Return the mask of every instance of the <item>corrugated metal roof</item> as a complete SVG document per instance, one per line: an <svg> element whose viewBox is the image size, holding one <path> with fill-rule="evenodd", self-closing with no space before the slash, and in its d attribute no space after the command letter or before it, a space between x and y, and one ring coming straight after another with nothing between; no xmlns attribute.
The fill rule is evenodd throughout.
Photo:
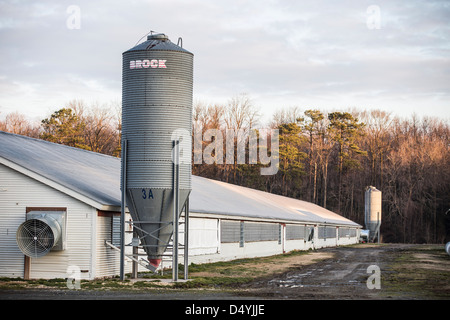
<svg viewBox="0 0 450 320"><path fill-rule="evenodd" d="M253 189L195 176L192 176L192 192L190 198L190 211L195 212L199 212L221 214L235 216L242 216L254 218L284 220L302 222L329 223L359 226L358 224L318 205L309 202L291 198L273 194Z"/></svg>
<svg viewBox="0 0 450 320"><path fill-rule="evenodd" d="M0 163L6 164L11 163L74 192L85 198L91 199L100 206L110 206L120 208L121 193L120 188L120 174L121 160L117 158L67 146L0 131ZM192 176L192 191L190 197L190 212L253 218L322 223L333 223L360 227L358 224L326 209L312 203L226 183L196 176Z"/></svg>
<svg viewBox="0 0 450 320"><path fill-rule="evenodd" d="M42 177L50 180L60 185L68 188L79 194L89 198L100 204L115 206L120 207L120 201L121 197L120 188L120 159L76 148L74 148L41 140L13 134L0 131L0 157L10 161L15 164Z"/></svg>

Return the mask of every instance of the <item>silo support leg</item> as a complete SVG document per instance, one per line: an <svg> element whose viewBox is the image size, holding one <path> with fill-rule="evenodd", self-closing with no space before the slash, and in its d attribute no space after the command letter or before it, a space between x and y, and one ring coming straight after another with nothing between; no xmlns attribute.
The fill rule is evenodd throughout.
<svg viewBox="0 0 450 320"><path fill-rule="evenodd" d="M120 233L121 237L120 250L120 280L123 281L125 277L124 273L125 253L125 223L126 201L126 183L127 179L126 175L127 171L127 140L123 138L122 147L122 157L121 161L122 169L122 175L121 180L122 178L121 202L121 206Z"/></svg>
<svg viewBox="0 0 450 320"><path fill-rule="evenodd" d="M172 279L174 282L178 281L178 244L179 222L179 159L180 161L179 152L179 140L173 140L173 149L174 153L173 158L173 187L174 195L173 199L174 203L173 222L173 247L172 270Z"/></svg>
<svg viewBox="0 0 450 320"><path fill-rule="evenodd" d="M189 230L189 197L188 197L185 203L185 211L184 240L184 279L187 280L188 278L188 263L189 265L188 258L188 250Z"/></svg>

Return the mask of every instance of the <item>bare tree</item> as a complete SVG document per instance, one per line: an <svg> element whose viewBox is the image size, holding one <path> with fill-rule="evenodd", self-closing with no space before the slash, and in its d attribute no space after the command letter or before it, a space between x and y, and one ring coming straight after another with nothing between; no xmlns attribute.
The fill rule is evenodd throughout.
<svg viewBox="0 0 450 320"><path fill-rule="evenodd" d="M302 118L300 108L296 106L295 106L287 108L283 108L276 110L272 116L272 119L270 123L270 127L272 128L276 128L283 124L295 123L300 119Z"/></svg>
<svg viewBox="0 0 450 320"><path fill-rule="evenodd" d="M257 108L253 104L251 99L246 93L242 93L231 98L228 103L225 110L224 120L227 128L232 129L243 129L247 130L256 127L258 124L261 116Z"/></svg>
<svg viewBox="0 0 450 320"><path fill-rule="evenodd" d="M90 107L89 113L83 116L84 122L87 124L84 132L86 144L89 146L92 151L112 155L114 154L117 148L118 140L117 134L113 122L113 116L108 108L98 106Z"/></svg>
<svg viewBox="0 0 450 320"><path fill-rule="evenodd" d="M257 108L253 104L251 99L247 94L243 93L231 98L226 106L224 110L225 133L226 139L227 161L225 168L227 172L226 177L226 181L229 181L228 172L228 166L232 166L232 182L236 183L238 179L237 175L238 165L238 152L239 146L246 146L248 139L250 130L254 128L258 125L260 118L260 114ZM233 158L233 164L230 163L231 154Z"/></svg>
<svg viewBox="0 0 450 320"><path fill-rule="evenodd" d="M24 115L16 111L8 114L3 122L0 122L0 130L16 134L28 136L36 138L39 136L39 125L33 123Z"/></svg>

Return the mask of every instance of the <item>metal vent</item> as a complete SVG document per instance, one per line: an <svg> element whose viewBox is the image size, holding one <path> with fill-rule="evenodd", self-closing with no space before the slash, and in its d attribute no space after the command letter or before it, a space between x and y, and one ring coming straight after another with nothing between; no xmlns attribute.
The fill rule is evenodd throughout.
<svg viewBox="0 0 450 320"><path fill-rule="evenodd" d="M58 222L53 218L47 215L43 214L41 216L30 219L21 224L17 230L16 239L18 245L23 254L32 258L38 258L46 255L55 245L61 239L61 228Z"/></svg>

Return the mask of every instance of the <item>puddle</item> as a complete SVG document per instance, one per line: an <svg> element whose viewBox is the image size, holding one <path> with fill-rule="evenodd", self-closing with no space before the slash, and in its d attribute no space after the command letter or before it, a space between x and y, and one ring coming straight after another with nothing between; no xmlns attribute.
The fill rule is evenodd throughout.
<svg viewBox="0 0 450 320"><path fill-rule="evenodd" d="M354 279L344 280L344 275L348 273L344 270L326 270L326 267L312 270L303 273L293 274L287 275L287 277L283 279L274 279L269 281L270 284L276 286L280 288L319 288L317 287L323 288L335 286L354 286L362 283L358 280ZM339 275L342 274L342 277Z"/></svg>
<svg viewBox="0 0 450 320"><path fill-rule="evenodd" d="M270 283L282 288L292 288L315 287L326 287L330 285L325 283L315 284L308 284L304 283L306 278L314 276L317 276L317 273L319 273L323 271L323 269L315 269L317 270L312 270L305 273L296 274L290 275L285 279L278 279L269 281L269 284Z"/></svg>

